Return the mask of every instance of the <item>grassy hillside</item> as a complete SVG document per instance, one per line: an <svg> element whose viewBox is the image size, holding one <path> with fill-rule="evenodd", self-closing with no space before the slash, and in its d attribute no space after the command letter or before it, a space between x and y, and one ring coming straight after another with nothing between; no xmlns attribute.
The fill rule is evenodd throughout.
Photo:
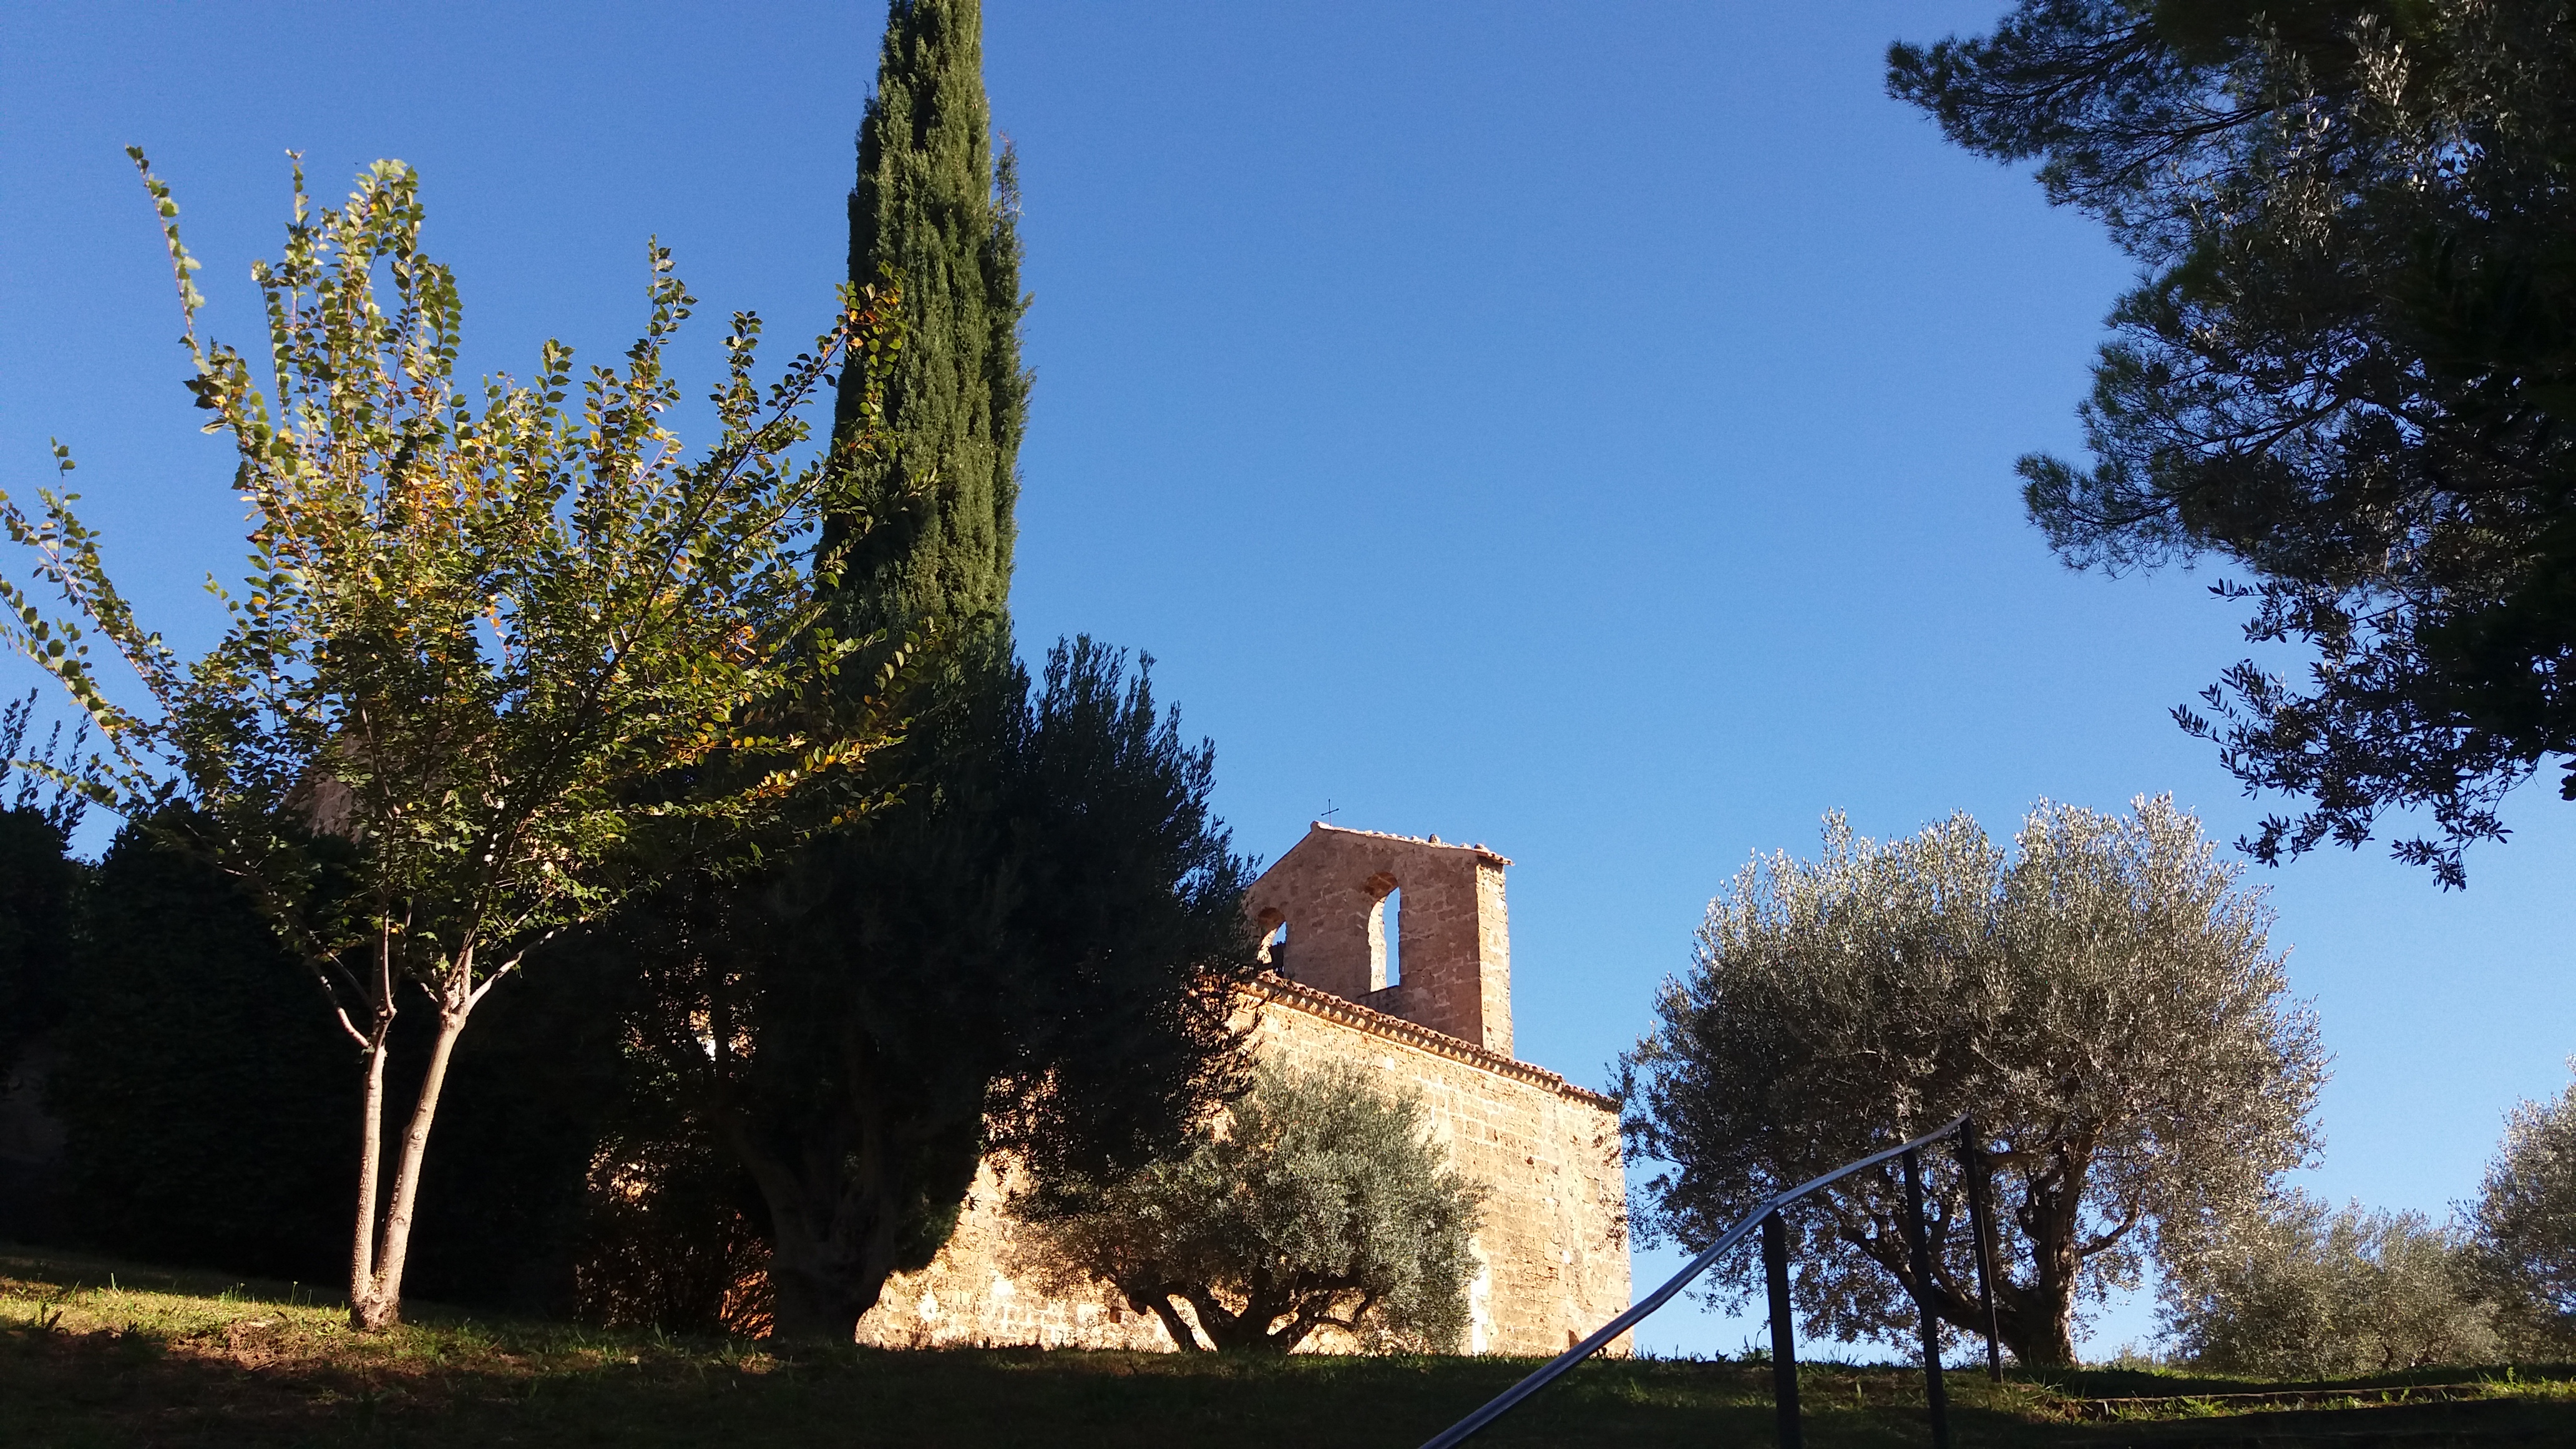
<svg viewBox="0 0 2576 1449"><path fill-rule="evenodd" d="M288 1285L250 1285L47 1253L0 1249L0 1445L883 1445L1315 1448L1319 1446L1413 1446L1529 1369L1524 1361L1296 1358L1273 1363L1195 1356L1005 1350L774 1354L755 1344L496 1321L422 1308L411 1325L377 1339L350 1335L335 1304ZM1961 1446L2410 1445L2576 1444L2576 1379L2521 1372L2452 1370L2321 1388L2094 1372L1991 1390L1980 1374L1952 1378ZM1477 1441L1491 1445L1764 1446L1772 1441L1768 1372L1757 1367L1665 1361L1591 1363ZM1815 1367L1804 1380L1810 1445L1825 1449L1926 1444L1918 1379L1896 1370Z"/></svg>

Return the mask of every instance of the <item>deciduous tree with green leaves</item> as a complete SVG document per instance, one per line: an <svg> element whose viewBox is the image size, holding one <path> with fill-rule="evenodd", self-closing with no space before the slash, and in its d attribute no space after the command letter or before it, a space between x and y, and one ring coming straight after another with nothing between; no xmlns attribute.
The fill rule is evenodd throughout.
<svg viewBox="0 0 2576 1449"><path fill-rule="evenodd" d="M198 336L197 260L181 245L171 191L131 152L159 211L179 287L196 402L239 455L231 483L250 509L249 578L224 590L225 632L203 657L187 662L138 621L68 493L43 490L33 511L0 494L0 524L32 560L32 580L0 579L0 633L59 680L100 732L92 798L135 822L188 821L184 842L238 877L314 980L366 1078L349 1279L352 1323L368 1331L395 1323L421 1171L453 1048L475 1012L536 944L691 866L735 864L867 808L849 770L894 733L884 699L902 641L836 634L823 609L854 528L846 483L877 440L867 409L825 449L810 449L806 409L841 376L876 377L895 350L891 295L845 290L837 323L766 388L754 376L759 319L737 312L711 402L720 440L693 462L664 417L681 399L663 356L694 303L658 244L650 249L650 322L621 365L576 375L570 347L547 342L533 380L457 384L461 308L453 275L422 253L419 182L402 162L376 162L340 208L314 208L299 167L283 259L253 266L268 319L268 390L241 352ZM438 1027L389 1165L384 1140L390 1024L411 1005L434 1012ZM90 651L99 640L141 679L142 703L127 705ZM812 547L826 513L842 520L840 547ZM36 601L48 589L66 606L51 616Z"/></svg>

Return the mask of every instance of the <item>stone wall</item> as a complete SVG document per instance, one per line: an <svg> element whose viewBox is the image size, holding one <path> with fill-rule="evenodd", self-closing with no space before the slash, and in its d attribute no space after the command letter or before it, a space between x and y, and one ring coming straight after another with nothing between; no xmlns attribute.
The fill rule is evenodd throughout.
<svg viewBox="0 0 2576 1449"><path fill-rule="evenodd" d="M1155 1314L1133 1312L1122 1295L1103 1284L1093 1293L1059 1296L1043 1291L1014 1269L1022 1228L1002 1209L1015 1177L1009 1162L990 1158L980 1168L953 1236L928 1268L888 1279L876 1307L858 1323L857 1342L887 1348L1005 1345L1170 1351L1176 1347Z"/></svg>
<svg viewBox="0 0 2576 1449"><path fill-rule="evenodd" d="M1333 1061L1358 1063L1394 1089L1420 1095L1433 1133L1462 1173L1487 1185L1489 1194L1474 1245L1483 1269L1471 1290L1470 1352L1534 1355L1557 1354L1629 1306L1623 1165L1614 1104L1551 1073L1312 987L1270 976L1246 994L1258 1057L1304 1069ZM1001 1208L1010 1186L1008 1164L986 1164L953 1239L928 1269L889 1280L878 1306L860 1322L860 1341L890 1347L989 1343L1168 1350L1175 1347L1154 1315L1134 1313L1111 1289L1070 1297L1050 1297L1013 1268L1018 1228ZM1328 1333L1308 1345L1324 1352L1349 1346Z"/></svg>
<svg viewBox="0 0 2576 1449"><path fill-rule="evenodd" d="M1504 857L1484 848L1316 824L1247 891L1245 911L1272 968L1240 1001L1256 1058L1304 1070L1331 1063L1357 1064L1391 1091L1418 1095L1433 1135L1457 1170L1487 1188L1482 1225L1471 1242L1482 1268L1471 1289L1470 1352L1554 1356L1629 1306L1624 1169L1614 1102L1513 1057ZM1011 1187L1009 1164L989 1161L979 1175L955 1236L927 1270L893 1279L860 1327L860 1341L888 1346L994 1343L1173 1350L1158 1317L1135 1312L1111 1289L1062 1298L1039 1291L1015 1259L1020 1232L1003 1208ZM1397 931L1402 981L1388 980L1384 901L1403 891ZM1348 1350L1348 1338L1328 1329L1308 1342L1317 1351Z"/></svg>
<svg viewBox="0 0 2576 1449"><path fill-rule="evenodd" d="M1631 1281L1626 1229L1624 1166L1615 1103L1557 1075L1295 983L1267 982L1255 1046L1265 1059L1305 1068L1332 1061L1355 1062L1377 1073L1390 1091L1410 1090L1422 1098L1434 1138L1448 1148L1452 1165L1489 1192L1474 1246L1484 1269L1473 1289L1469 1352L1532 1355L1558 1354L1629 1306Z"/></svg>

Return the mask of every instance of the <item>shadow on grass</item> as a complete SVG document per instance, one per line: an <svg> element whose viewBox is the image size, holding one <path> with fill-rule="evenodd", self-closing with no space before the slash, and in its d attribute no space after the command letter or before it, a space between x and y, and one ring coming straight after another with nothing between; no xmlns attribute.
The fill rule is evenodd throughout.
<svg viewBox="0 0 2576 1449"><path fill-rule="evenodd" d="M2315 1391L2360 1391L2475 1382L2528 1381L2536 1383L2563 1383L2576 1378L2576 1364L2548 1363L2507 1366L2437 1366L2330 1380L2271 1380L2174 1370L2094 1368L2014 1372L2014 1376L2071 1398L2104 1399Z"/></svg>
<svg viewBox="0 0 2576 1449"><path fill-rule="evenodd" d="M1481 1358L1260 1358L1003 1349L774 1352L762 1344L475 1318L426 1306L386 1336L350 1335L335 1304L293 1287L0 1249L0 1446L312 1446L617 1445L624 1449L730 1444L1002 1446L1410 1449L1527 1373L1536 1361ZM2575 1401L2501 1400L2348 1410L2299 1409L2206 1417L2184 1404L2147 1423L2076 1423L2069 1400L2233 1393L2264 1387L2232 1380L2096 1370L1995 1390L1974 1373L1952 1379L1957 1445L1981 1446L2396 1445L2576 1443ZM1769 1370L1757 1365L1616 1359L1588 1364L1478 1438L1479 1446L1765 1446L1774 1442ZM1810 1365L1802 1374L1807 1443L1819 1449L1928 1445L1919 1378L1901 1369ZM2366 1382L2441 1381L2440 1372Z"/></svg>
<svg viewBox="0 0 2576 1449"><path fill-rule="evenodd" d="M828 1443L847 1445L1109 1445L1414 1446L1528 1370L1528 1363L1443 1360L1285 1361L1018 1350L850 1351L721 1363L704 1354L644 1353L583 1366L338 1362L306 1355L260 1363L210 1348L134 1329L76 1333L20 1327L0 1330L0 1402L11 1406L0 1442L33 1445L367 1445ZM1772 1418L1767 1397L1743 1370L1692 1364L1606 1364L1578 1375L1483 1437L1481 1443L1683 1445L1767 1442ZM1912 1414L1882 1408L1821 1414L1819 1446L1913 1443Z"/></svg>

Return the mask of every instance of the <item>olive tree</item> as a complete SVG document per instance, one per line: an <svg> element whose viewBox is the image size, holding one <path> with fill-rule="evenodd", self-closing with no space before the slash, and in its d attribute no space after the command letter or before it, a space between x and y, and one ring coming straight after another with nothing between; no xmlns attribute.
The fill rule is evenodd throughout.
<svg viewBox="0 0 2576 1449"><path fill-rule="evenodd" d="M1821 858L1755 860L1709 908L1690 971L1661 988L1655 1029L1622 1059L1623 1125L1635 1150L1672 1164L1646 1188L1648 1228L1705 1244L1761 1201L1809 1177L1973 1109L1991 1152L2004 1268L1994 1290L2003 1341L2027 1364L2068 1363L2078 1298L2133 1285L2162 1237L2251 1212L2274 1177L2314 1152L2309 1113L2326 1070L2312 1011L2289 998L2259 893L2239 890L2193 818L2159 797L2118 816L2042 802L2007 853L1964 813L1888 843L1857 837L1838 813L1827 817ZM1790 1210L1797 1302L1810 1325L1848 1341L1911 1332L1915 1290L1952 1326L1982 1331L1962 1187L1948 1152L1932 1152L1932 1281L1915 1284L1891 1176L1860 1174ZM1758 1263L1726 1265L1713 1292L1741 1296L1758 1281Z"/></svg>
<svg viewBox="0 0 2576 1449"><path fill-rule="evenodd" d="M2484 1279L2506 1310L2509 1328L2533 1345L2561 1353L2576 1342L2576 1085L2550 1100L2521 1102L2511 1113L2496 1157L2490 1162L2469 1218L2479 1247Z"/></svg>
<svg viewBox="0 0 2576 1449"><path fill-rule="evenodd" d="M1155 1312L1181 1350L1210 1349L1286 1353L1329 1325L1373 1348L1448 1351L1463 1337L1469 1321L1468 1287L1478 1270L1471 1244L1485 1190L1447 1166L1445 1152L1428 1138L1418 1099L1378 1092L1357 1067L1329 1066L1304 1073L1265 1065L1245 1093L1182 1154L1090 1191L1062 1193L1052 1205L1025 1197L1015 1205L1033 1226L1027 1264L1060 1290L1106 1280L1139 1312Z"/></svg>
<svg viewBox="0 0 2576 1449"><path fill-rule="evenodd" d="M650 250L649 325L618 367L575 375L571 348L549 341L532 380L456 384L462 310L453 276L419 250L424 215L415 174L400 162L376 162L339 209L313 209L299 167L283 259L252 268L267 309L270 391L240 351L198 337L197 262L180 243L171 191L130 151L157 206L181 297L196 402L236 447L228 481L249 508L250 577L222 598L226 628L209 653L186 662L137 620L67 494L44 490L33 513L0 493L0 527L32 558L32 585L0 577L0 636L54 674L100 732L93 799L205 856L238 879L312 977L364 1078L350 1279L352 1323L370 1331L395 1322L422 1166L453 1050L472 1015L536 944L691 865L735 860L865 807L848 771L891 732L881 688L847 687L842 670L889 671L902 646L834 637L820 613L838 564L812 537L872 433L861 425L815 453L803 413L845 367L874 368L892 343L887 298L845 291L839 324L765 389L753 375L759 319L736 313L711 401L719 442L693 463L663 417L680 399L662 357L694 303L659 245ZM392 1021L406 1005L434 1012L436 1024L389 1173L384 1142ZM143 700L129 707L89 654L97 637L139 678ZM37 607L39 590L61 596L60 618Z"/></svg>
<svg viewBox="0 0 2576 1449"><path fill-rule="evenodd" d="M2489 1362L2499 1349L2495 1310L2481 1295L2467 1234L2417 1213L2368 1211L2355 1204L2337 1210L2295 1191L2231 1225L2222 1238L2189 1253L2177 1252L2160 1290L2166 1331L2185 1360L2220 1371L2276 1377L2322 1378L2400 1371L2431 1364Z"/></svg>

